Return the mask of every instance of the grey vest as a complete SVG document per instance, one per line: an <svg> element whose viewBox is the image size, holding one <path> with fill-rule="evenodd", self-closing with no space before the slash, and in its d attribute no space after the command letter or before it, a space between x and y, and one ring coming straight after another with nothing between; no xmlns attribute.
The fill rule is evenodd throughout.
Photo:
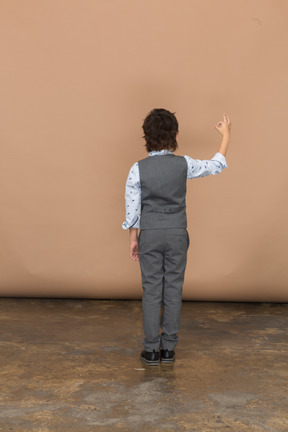
<svg viewBox="0 0 288 432"><path fill-rule="evenodd" d="M139 161L138 164L140 176L141 192L141 206L140 229L180 228L187 228L186 203L187 163L183 156L177 156L173 154L168 154L164 155L159 155L149 156Z"/></svg>

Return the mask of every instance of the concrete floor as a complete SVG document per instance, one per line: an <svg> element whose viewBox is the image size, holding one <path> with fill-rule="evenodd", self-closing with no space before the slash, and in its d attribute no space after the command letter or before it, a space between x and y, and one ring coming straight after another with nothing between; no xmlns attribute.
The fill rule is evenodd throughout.
<svg viewBox="0 0 288 432"><path fill-rule="evenodd" d="M194 431L198 432L241 431L288 431L288 343L287 336L288 314L287 304L215 303L183 302L181 332L174 365L144 366L139 359L142 343L141 301L108 301L69 299L13 299L1 298L0 303L0 431L107 432L121 431L150 432Z"/></svg>

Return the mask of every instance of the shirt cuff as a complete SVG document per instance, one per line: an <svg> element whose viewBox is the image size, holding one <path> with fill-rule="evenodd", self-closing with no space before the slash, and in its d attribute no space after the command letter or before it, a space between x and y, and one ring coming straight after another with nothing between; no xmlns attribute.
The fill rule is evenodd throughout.
<svg viewBox="0 0 288 432"><path fill-rule="evenodd" d="M131 227L132 227L136 229L139 229L140 227L140 223L139 219L132 225L130 225L126 222L128 221L124 221L122 224L122 228L125 230L127 230Z"/></svg>
<svg viewBox="0 0 288 432"><path fill-rule="evenodd" d="M226 159L224 155L223 155L219 152L217 152L211 160L215 160L219 161L226 169L228 167Z"/></svg>

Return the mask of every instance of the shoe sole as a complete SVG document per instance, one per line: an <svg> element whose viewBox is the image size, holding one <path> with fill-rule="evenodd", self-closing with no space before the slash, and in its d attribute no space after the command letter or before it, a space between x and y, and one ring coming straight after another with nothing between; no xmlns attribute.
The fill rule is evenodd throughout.
<svg viewBox="0 0 288 432"><path fill-rule="evenodd" d="M150 361L145 359L141 357L140 356L140 360L144 363L148 365L154 366L159 365L159 361Z"/></svg>
<svg viewBox="0 0 288 432"><path fill-rule="evenodd" d="M175 358L171 359L161 359L161 363L170 364L175 362Z"/></svg>

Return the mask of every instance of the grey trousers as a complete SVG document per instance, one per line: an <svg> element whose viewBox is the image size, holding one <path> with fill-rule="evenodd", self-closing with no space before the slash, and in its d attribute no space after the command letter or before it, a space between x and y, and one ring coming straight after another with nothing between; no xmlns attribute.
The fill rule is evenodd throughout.
<svg viewBox="0 0 288 432"><path fill-rule="evenodd" d="M187 259L187 251L190 243L188 231L184 228L173 228L169 229L141 229L138 238L139 259L141 271L143 293L142 300L143 324L144 336L143 343L146 351L150 351L162 349L174 350L178 340L178 334L182 304L182 290ZM162 330L160 335L160 326Z"/></svg>

